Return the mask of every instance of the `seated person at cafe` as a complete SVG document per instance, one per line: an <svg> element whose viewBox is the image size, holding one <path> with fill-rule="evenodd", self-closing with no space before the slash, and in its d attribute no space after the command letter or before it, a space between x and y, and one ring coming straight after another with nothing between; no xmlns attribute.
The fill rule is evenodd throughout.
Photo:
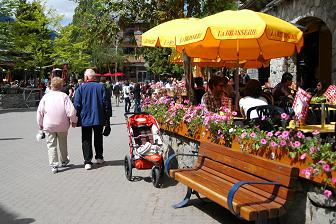
<svg viewBox="0 0 336 224"><path fill-rule="evenodd" d="M250 79L247 83L244 90L244 97L239 100L239 106L241 114L246 118L247 116L247 112L249 108L257 106L268 105L267 100L263 97L261 96L262 92L262 88L258 80L252 79ZM257 112L253 109L250 114L250 118L252 119L254 118L258 118Z"/></svg>
<svg viewBox="0 0 336 224"><path fill-rule="evenodd" d="M234 98L235 96L234 87L233 87L234 85L234 81L229 78L225 76L224 78L227 79L227 83L224 89L224 92L227 97Z"/></svg>
<svg viewBox="0 0 336 224"><path fill-rule="evenodd" d="M292 84L293 75L288 72L285 72L282 76L281 82L276 85L273 90L272 93L274 99L274 103L275 105L280 107L284 107L289 106L285 104L289 103L292 104L294 99L293 95L292 95L290 87Z"/></svg>
<svg viewBox="0 0 336 224"><path fill-rule="evenodd" d="M201 104L201 100L203 95L205 94L205 90L204 86L203 79L202 77L196 77L194 80L194 81L196 85L196 87L194 89L194 99L193 104L197 106L197 105Z"/></svg>
<svg viewBox="0 0 336 224"><path fill-rule="evenodd" d="M319 81L317 84L313 97L323 97L329 85L326 81Z"/></svg>
<svg viewBox="0 0 336 224"><path fill-rule="evenodd" d="M224 104L225 100L225 97L229 97L225 94L225 88L227 85L228 79L217 75L213 75L210 79L208 85L208 90L203 96L201 102L201 104L205 106L206 110L217 113L217 112L221 111L222 106L223 107L228 106Z"/></svg>

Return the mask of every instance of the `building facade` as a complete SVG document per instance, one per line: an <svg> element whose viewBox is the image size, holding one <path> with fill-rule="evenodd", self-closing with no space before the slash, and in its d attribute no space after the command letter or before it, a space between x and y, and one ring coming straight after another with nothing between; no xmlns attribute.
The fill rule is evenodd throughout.
<svg viewBox="0 0 336 224"><path fill-rule="evenodd" d="M240 7L257 11L260 11L277 17L294 24L304 32L304 45L300 53L290 58L272 60L269 73L271 84L276 83L280 81L282 72L288 71L293 73L297 83L304 88L314 88L318 80L323 80L331 84L336 84L336 1L332 0L273 0L263 1L251 0Z"/></svg>

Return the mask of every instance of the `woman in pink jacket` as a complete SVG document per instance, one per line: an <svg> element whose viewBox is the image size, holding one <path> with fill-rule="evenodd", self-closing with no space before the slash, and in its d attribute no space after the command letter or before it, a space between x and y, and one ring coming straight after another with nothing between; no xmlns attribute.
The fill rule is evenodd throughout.
<svg viewBox="0 0 336 224"><path fill-rule="evenodd" d="M42 97L37 110L37 121L39 128L45 132L49 159L49 163L52 168L52 173L58 173L58 166L66 166L69 162L67 146L67 140L68 130L71 122L72 127L76 127L77 120L76 111L68 95L60 91L63 85L63 80L58 77L54 77L51 81L51 91L50 91ZM57 142L58 142L60 154L60 164L59 161L57 150Z"/></svg>

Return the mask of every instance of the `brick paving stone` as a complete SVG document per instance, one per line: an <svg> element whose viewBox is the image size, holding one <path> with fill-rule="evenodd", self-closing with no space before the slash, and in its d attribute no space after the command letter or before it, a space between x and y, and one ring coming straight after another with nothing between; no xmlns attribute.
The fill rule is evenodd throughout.
<svg viewBox="0 0 336 224"><path fill-rule="evenodd" d="M0 224L24 224L28 223L41 224L89 224L158 223L180 224L191 223L195 224L236 223L245 223L236 218L225 209L213 203L204 205L197 200L193 200L191 205L180 209L173 209L171 205L180 201L185 195L186 187L179 184L158 189L154 188L149 177L150 170L141 171L133 169L134 175L140 178L136 181L130 182L125 178L123 162L124 156L129 154L128 137L123 112L124 108L122 104L120 107L113 107L113 116L111 120L111 135L104 138L104 149L105 165L94 164L92 170L86 171L83 167L83 158L81 148L81 137L80 128L70 128L68 139L68 148L71 166L60 169L60 172L54 175L48 165L47 147L44 141L37 142L35 136L37 132L36 115L36 110L0 111L0 158L1 164L0 175L1 179L0 190Z"/></svg>

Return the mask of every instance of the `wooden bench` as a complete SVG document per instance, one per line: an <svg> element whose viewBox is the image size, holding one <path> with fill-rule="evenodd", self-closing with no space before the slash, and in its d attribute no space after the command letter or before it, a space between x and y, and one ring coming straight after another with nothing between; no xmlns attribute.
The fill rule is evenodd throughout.
<svg viewBox="0 0 336 224"><path fill-rule="evenodd" d="M171 177L188 187L187 196L180 202L172 207L179 208L185 206L193 193L199 197L199 193L211 200L228 209L237 216L248 221L256 221L261 222L281 216L286 212L285 206L289 203L290 199L294 192L295 181L299 175L299 171L297 168L237 151L212 143L206 142L201 142L198 153L198 155L190 155L198 157L193 168L183 169L170 169L171 160L178 156L179 154L170 156L166 162L166 173ZM184 156L188 154L180 154Z"/></svg>

